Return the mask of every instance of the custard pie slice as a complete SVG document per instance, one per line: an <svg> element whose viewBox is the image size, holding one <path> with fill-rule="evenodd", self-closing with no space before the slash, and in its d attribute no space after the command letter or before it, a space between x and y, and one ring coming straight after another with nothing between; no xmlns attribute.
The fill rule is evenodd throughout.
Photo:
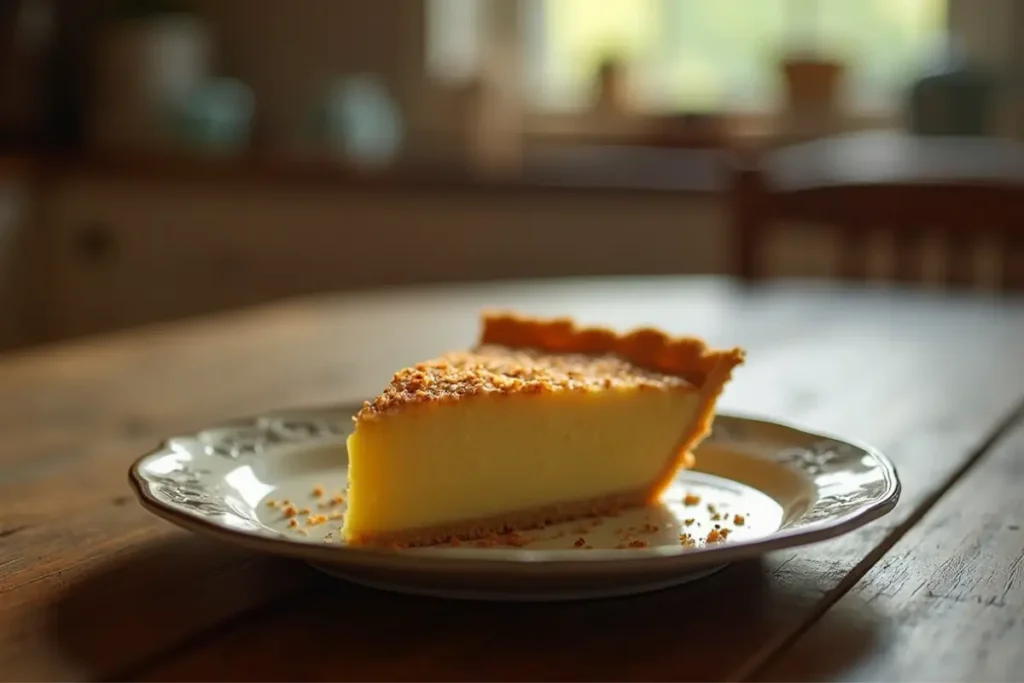
<svg viewBox="0 0 1024 683"><path fill-rule="evenodd" d="M604 328L580 328L570 319L534 319L511 314L484 314L481 340L473 350L451 353L398 372L382 394L361 408L348 441L349 475L348 508L342 532L347 544L408 547L477 539L654 503L680 470L693 465L692 449L710 432L717 398L744 357L743 349L712 349L698 338L675 338L655 329L638 329L622 336Z"/></svg>

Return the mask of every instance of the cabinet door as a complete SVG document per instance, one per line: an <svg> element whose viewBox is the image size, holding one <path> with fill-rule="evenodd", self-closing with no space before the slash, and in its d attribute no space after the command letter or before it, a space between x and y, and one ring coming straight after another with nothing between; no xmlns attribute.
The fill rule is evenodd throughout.
<svg viewBox="0 0 1024 683"><path fill-rule="evenodd" d="M375 254L347 249L353 227L381 236L388 252L387 227L408 219L408 211L395 211L393 200L364 200L337 192L270 191L258 185L204 187L197 183L175 183L93 179L84 176L64 178L48 201L48 217L55 247L52 290L51 328L55 337L74 336L256 304L285 297L349 288L374 282Z"/></svg>

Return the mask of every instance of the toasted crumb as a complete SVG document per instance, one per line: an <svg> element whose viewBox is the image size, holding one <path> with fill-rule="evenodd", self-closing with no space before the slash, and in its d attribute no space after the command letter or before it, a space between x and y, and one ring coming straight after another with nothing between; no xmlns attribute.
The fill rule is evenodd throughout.
<svg viewBox="0 0 1024 683"><path fill-rule="evenodd" d="M344 504L345 500L345 496L340 492L335 494L331 497L330 502L331 504L336 505Z"/></svg>
<svg viewBox="0 0 1024 683"><path fill-rule="evenodd" d="M695 523L695 519L693 518L689 518L684 520L684 525L688 527L693 525Z"/></svg>
<svg viewBox="0 0 1024 683"><path fill-rule="evenodd" d="M728 528L724 528L720 530L719 529L719 534L723 539L727 539L732 530Z"/></svg>
<svg viewBox="0 0 1024 683"><path fill-rule="evenodd" d="M535 539L523 535L513 531L506 536L505 540L508 545L515 547L521 547L530 543Z"/></svg>
<svg viewBox="0 0 1024 683"><path fill-rule="evenodd" d="M689 506L694 506L700 504L701 500L701 496L693 493L688 493L684 496L683 501L684 505Z"/></svg>
<svg viewBox="0 0 1024 683"><path fill-rule="evenodd" d="M288 506L292 505L292 502L288 499L284 499L281 503L282 506Z"/></svg>
<svg viewBox="0 0 1024 683"><path fill-rule="evenodd" d="M344 515L341 511L335 510L329 513L328 518L332 520L343 519Z"/></svg>
<svg viewBox="0 0 1024 683"><path fill-rule="evenodd" d="M718 512L717 508L714 504L708 503L707 508L708 512L712 514L716 514Z"/></svg>
<svg viewBox="0 0 1024 683"><path fill-rule="evenodd" d="M578 537L574 543L574 546L578 548L582 547L587 544L586 543L585 539L582 537Z"/></svg>
<svg viewBox="0 0 1024 683"><path fill-rule="evenodd" d="M695 539L688 533L681 534L679 539L682 545L686 547L691 547L695 545Z"/></svg>
<svg viewBox="0 0 1024 683"><path fill-rule="evenodd" d="M314 515L310 515L307 519L306 524L309 526L314 526L322 524L327 522L328 518L326 515L318 514Z"/></svg>
<svg viewBox="0 0 1024 683"><path fill-rule="evenodd" d="M288 526L293 528L298 526L298 520L293 517L289 521Z"/></svg>
<svg viewBox="0 0 1024 683"><path fill-rule="evenodd" d="M318 485L314 487L312 492L312 496L318 498L323 497L325 493L324 486Z"/></svg>
<svg viewBox="0 0 1024 683"><path fill-rule="evenodd" d="M733 519L733 523L738 526L741 526L745 524L745 516L741 514L736 514Z"/></svg>
<svg viewBox="0 0 1024 683"><path fill-rule="evenodd" d="M270 508L275 508L278 506L278 502L274 499L270 499L266 501L266 506Z"/></svg>
<svg viewBox="0 0 1024 683"><path fill-rule="evenodd" d="M713 528L708 534L706 538L706 543L714 543L718 542L723 539L723 538L719 531Z"/></svg>
<svg viewBox="0 0 1024 683"><path fill-rule="evenodd" d="M309 515L313 511L308 507L303 507L300 511L299 509L299 514L305 515Z"/></svg>
<svg viewBox="0 0 1024 683"><path fill-rule="evenodd" d="M720 513L715 512L711 517L712 521L718 521L722 519L722 517L721 513Z"/></svg>
<svg viewBox="0 0 1024 683"><path fill-rule="evenodd" d="M624 336L607 329L578 327L567 319L535 320L518 319L514 316L485 316L485 326L478 345L471 351L452 352L396 372L389 386L375 400L366 402L355 418L361 421L376 419L381 415L410 405L444 403L476 395L534 394L567 391L590 391L609 388L698 387L706 379L702 376L691 381L675 373L703 364L695 361L697 357L720 358L727 368L742 363L743 351L739 349L729 351L709 349L704 341L693 338L672 338L658 331L637 329Z"/></svg>
<svg viewBox="0 0 1024 683"><path fill-rule="evenodd" d="M300 512L294 506L289 504L283 510L283 515L287 518L291 518L297 515Z"/></svg>
<svg viewBox="0 0 1024 683"><path fill-rule="evenodd" d="M308 532L307 530L303 528L299 528L298 530L297 528L298 533L304 536L308 536Z"/></svg>

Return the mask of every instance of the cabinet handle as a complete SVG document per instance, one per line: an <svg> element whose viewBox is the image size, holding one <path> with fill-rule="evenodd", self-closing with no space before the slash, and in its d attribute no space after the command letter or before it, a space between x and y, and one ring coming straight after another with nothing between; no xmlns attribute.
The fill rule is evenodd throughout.
<svg viewBox="0 0 1024 683"><path fill-rule="evenodd" d="M94 222L86 225L79 231L75 238L75 248L78 253L87 263L100 263L112 259L116 250L116 244L108 225L100 222Z"/></svg>

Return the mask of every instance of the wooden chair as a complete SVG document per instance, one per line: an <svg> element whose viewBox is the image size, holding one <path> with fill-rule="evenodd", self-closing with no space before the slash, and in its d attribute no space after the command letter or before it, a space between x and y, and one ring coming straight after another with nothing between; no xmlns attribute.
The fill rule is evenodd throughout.
<svg viewBox="0 0 1024 683"><path fill-rule="evenodd" d="M888 231L892 250L891 279L901 282L923 281L923 241L937 239L943 246L945 281L951 287L977 284L973 252L980 239L995 240L1000 258L999 289L1024 289L1024 147L1003 139L919 138L889 133L861 133L815 141L768 153L755 162L737 163L733 176L734 272L746 282L768 277L764 256L766 245L781 222L795 222L829 226L840 237L839 277L860 280L868 276L869 243L875 231Z"/></svg>

